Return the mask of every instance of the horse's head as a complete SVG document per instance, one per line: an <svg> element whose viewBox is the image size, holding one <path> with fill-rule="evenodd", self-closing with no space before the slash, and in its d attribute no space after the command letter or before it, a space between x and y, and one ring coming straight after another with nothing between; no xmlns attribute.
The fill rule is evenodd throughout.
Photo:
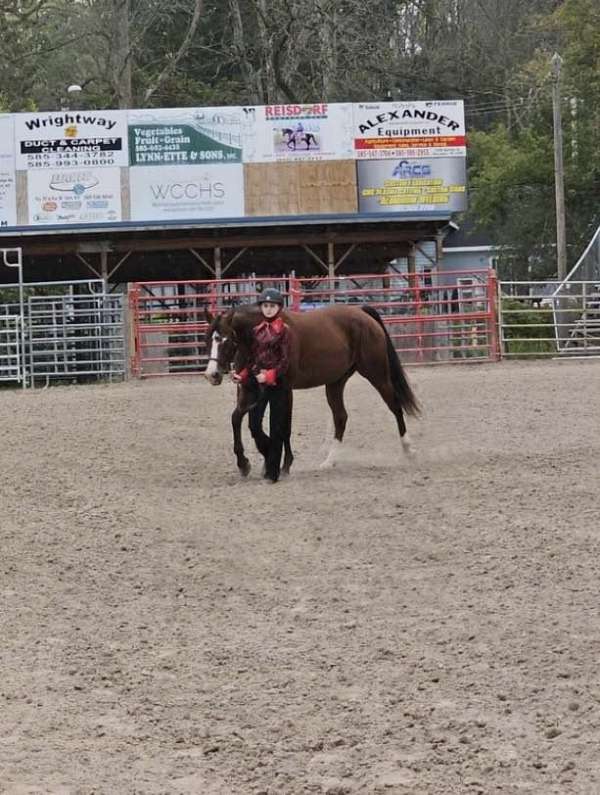
<svg viewBox="0 0 600 795"><path fill-rule="evenodd" d="M224 313L213 315L209 312L205 312L208 328L206 334L206 347L209 352L209 360L204 374L212 385L218 385L222 382L224 373L228 372L238 349L239 341L239 333L235 329L233 325L234 310L230 310Z"/></svg>

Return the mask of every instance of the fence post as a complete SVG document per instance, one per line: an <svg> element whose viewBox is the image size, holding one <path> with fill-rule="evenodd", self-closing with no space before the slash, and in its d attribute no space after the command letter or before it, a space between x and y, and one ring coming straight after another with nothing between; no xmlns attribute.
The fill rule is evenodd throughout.
<svg viewBox="0 0 600 795"><path fill-rule="evenodd" d="M129 287L129 322L130 358L130 371L133 376L137 378L141 377L140 342L139 315L138 311L139 305L138 296L139 298L139 287L135 283Z"/></svg>
<svg viewBox="0 0 600 795"><path fill-rule="evenodd" d="M211 290L209 294L209 309L212 315L217 312L217 285L214 279L211 283Z"/></svg>
<svg viewBox="0 0 600 795"><path fill-rule="evenodd" d="M289 287L290 291L289 295L290 299L290 309L293 311L300 311L301 303L301 291L299 279L296 277L291 277L289 281Z"/></svg>
<svg viewBox="0 0 600 795"><path fill-rule="evenodd" d="M423 309L420 283L419 280L419 274L412 271L409 275L409 284L411 287L411 298L415 304L415 324L417 347L417 355L416 357L418 362L423 362L424 358L424 322L422 313Z"/></svg>
<svg viewBox="0 0 600 795"><path fill-rule="evenodd" d="M500 361L502 354L499 334L498 332L501 309L501 297L499 291L499 284L495 270L490 269L488 273L488 282L487 286L488 298L488 316L490 347L490 358L494 361Z"/></svg>

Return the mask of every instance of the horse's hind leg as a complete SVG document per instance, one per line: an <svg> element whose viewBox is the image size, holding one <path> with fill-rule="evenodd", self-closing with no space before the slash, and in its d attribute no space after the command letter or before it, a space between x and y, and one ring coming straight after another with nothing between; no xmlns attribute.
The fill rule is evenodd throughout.
<svg viewBox="0 0 600 795"><path fill-rule="evenodd" d="M321 469L327 469L334 466L344 435L348 416L345 408L343 396L345 386L347 381L351 374L345 376L335 383L326 385L326 392L327 400L333 416L334 424L334 438L327 456L320 466Z"/></svg>
<svg viewBox="0 0 600 795"><path fill-rule="evenodd" d="M403 449L406 455L412 455L415 451L411 444L411 441L408 435L404 418L404 414L390 378L387 360L386 359L381 362L379 367L374 367L372 361L365 367L359 367L358 372L366 378L379 393L390 410L395 416Z"/></svg>

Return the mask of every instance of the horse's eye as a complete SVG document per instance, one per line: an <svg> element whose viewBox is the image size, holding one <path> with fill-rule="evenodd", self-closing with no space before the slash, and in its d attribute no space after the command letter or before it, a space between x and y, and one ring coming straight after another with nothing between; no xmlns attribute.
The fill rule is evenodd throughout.
<svg viewBox="0 0 600 795"><path fill-rule="evenodd" d="M221 335L218 333L220 332L215 331L213 334L213 340L218 343L219 342L221 342Z"/></svg>

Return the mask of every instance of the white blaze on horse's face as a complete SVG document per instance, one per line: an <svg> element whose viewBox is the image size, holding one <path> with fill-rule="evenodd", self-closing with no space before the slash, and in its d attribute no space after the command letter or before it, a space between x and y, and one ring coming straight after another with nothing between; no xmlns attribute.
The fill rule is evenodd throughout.
<svg viewBox="0 0 600 795"><path fill-rule="evenodd" d="M214 331L211 338L211 348L208 363L205 372L205 376L214 384L220 383L222 375L220 372L218 362L220 345L226 341L226 337L221 337L218 331Z"/></svg>

